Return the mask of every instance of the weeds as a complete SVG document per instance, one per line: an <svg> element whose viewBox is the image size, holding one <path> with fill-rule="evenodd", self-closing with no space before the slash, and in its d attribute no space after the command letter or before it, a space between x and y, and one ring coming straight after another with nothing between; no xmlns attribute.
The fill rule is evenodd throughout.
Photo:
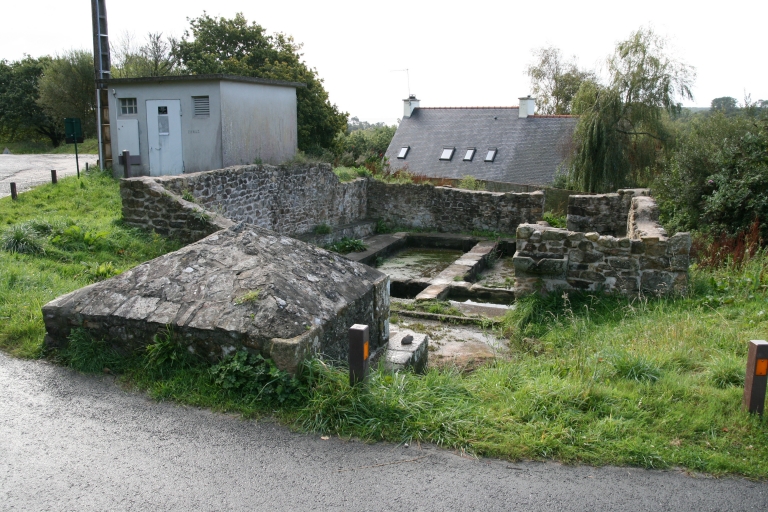
<svg viewBox="0 0 768 512"><path fill-rule="evenodd" d="M329 234L332 232L332 228L327 224L323 223L316 226L315 226L314 230L313 230L315 234L320 235Z"/></svg>
<svg viewBox="0 0 768 512"><path fill-rule="evenodd" d="M352 252L361 252L367 250L367 247L362 239L352 239L344 236L340 241L330 244L325 247L328 250L342 254L346 254Z"/></svg>
<svg viewBox="0 0 768 512"><path fill-rule="evenodd" d="M559 228L563 229L567 228L567 220L566 216L562 215L558 215L551 211L543 212L542 220L546 222L551 226L555 228Z"/></svg>
<svg viewBox="0 0 768 512"><path fill-rule="evenodd" d="M473 176L469 175L465 175L457 184L457 188L475 191L485 190L485 183L477 179Z"/></svg>
<svg viewBox="0 0 768 512"><path fill-rule="evenodd" d="M6 229L0 236L0 248L5 251L12 253L27 254L35 254L44 253L43 244L38 235L29 225L19 224Z"/></svg>
<svg viewBox="0 0 768 512"><path fill-rule="evenodd" d="M258 301L260 296L260 290L256 289L258 290L253 290L249 291L237 298L233 301L235 305L240 305L250 303L254 303Z"/></svg>

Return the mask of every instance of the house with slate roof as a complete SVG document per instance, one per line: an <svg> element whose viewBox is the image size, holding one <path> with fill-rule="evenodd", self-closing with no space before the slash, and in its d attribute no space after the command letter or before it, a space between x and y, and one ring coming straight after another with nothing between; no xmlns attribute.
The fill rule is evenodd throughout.
<svg viewBox="0 0 768 512"><path fill-rule="evenodd" d="M520 98L520 107L475 107L421 108L416 97L412 94L404 103L404 116L386 152L392 169L406 168L412 173L431 177L460 178L469 175L478 179L528 185L551 185L557 171L573 150L572 137L578 120L575 116L535 114L535 98L527 97Z"/></svg>

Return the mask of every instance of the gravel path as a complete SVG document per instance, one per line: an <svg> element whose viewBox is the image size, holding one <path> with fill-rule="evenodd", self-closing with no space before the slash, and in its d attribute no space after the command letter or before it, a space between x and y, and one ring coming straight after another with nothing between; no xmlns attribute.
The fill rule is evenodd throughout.
<svg viewBox="0 0 768 512"><path fill-rule="evenodd" d="M0 197L10 196L10 183L15 182L19 193L45 183L50 183L51 178L50 169L56 169L58 178L77 174L75 155L56 155L46 154L16 155L0 154ZM86 162L93 167L99 156L91 154L79 155L80 170L84 171Z"/></svg>
<svg viewBox="0 0 768 512"><path fill-rule="evenodd" d="M371 445L353 441L294 433L269 421L246 421L234 416L149 400L146 396L119 388L109 376L84 376L45 362L18 360L0 353L0 510L215 510L296 511L300 510L435 511L585 510L636 511L650 510L701 511L765 510L768 506L768 483L739 479L690 476L678 471L650 471L633 468L566 466L553 463L517 463L467 457L430 446L397 446L385 443Z"/></svg>

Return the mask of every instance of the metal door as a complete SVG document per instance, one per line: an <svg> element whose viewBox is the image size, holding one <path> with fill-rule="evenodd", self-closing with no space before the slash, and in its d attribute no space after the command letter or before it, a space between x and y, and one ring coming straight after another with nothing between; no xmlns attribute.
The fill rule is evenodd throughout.
<svg viewBox="0 0 768 512"><path fill-rule="evenodd" d="M180 100L146 100L148 133L150 175L154 176L183 174L182 140L181 135L181 117Z"/></svg>

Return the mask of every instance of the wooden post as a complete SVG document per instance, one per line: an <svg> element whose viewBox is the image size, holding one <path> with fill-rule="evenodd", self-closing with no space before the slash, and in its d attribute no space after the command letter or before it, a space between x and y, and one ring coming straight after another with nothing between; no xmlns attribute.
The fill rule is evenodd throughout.
<svg viewBox="0 0 768 512"><path fill-rule="evenodd" d="M124 178L130 178L131 176L130 163L130 154L129 150L124 150L122 153L124 161Z"/></svg>
<svg viewBox="0 0 768 512"><path fill-rule="evenodd" d="M57 171L54 169L50 171L51 173L51 178L52 184L57 184Z"/></svg>
<svg viewBox="0 0 768 512"><path fill-rule="evenodd" d="M10 183L11 196L12 200L17 200L18 197L16 185L15 181Z"/></svg>
<svg viewBox="0 0 768 512"><path fill-rule="evenodd" d="M766 392L766 385L768 382L768 342L761 340L751 340L749 346L746 371L744 395L743 398L743 409L751 413L757 413L763 415Z"/></svg>
<svg viewBox="0 0 768 512"><path fill-rule="evenodd" d="M349 348L348 357L350 373L350 385L352 386L362 381L367 377L369 362L369 326L361 324L354 324L349 330Z"/></svg>

